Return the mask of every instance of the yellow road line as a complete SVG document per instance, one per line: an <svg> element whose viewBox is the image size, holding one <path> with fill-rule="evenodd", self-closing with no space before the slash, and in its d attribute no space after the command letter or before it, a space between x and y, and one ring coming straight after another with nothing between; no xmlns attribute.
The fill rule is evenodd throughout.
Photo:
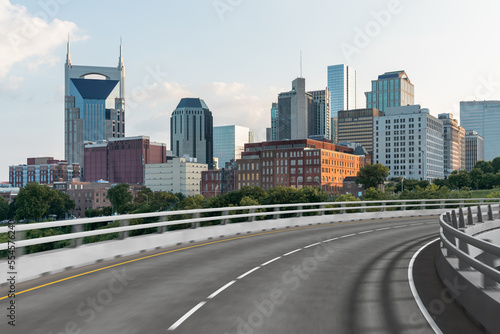
<svg viewBox="0 0 500 334"><path fill-rule="evenodd" d="M214 241L196 245L181 248L147 256L123 262L86 272L48 283L28 289L15 293L17 295L31 291L79 277L104 270L122 265L163 255L180 251L223 242L258 236L291 231L306 229L311 228L331 226L351 224L367 222L373 220L362 220L364 221L345 222L337 223L325 224L295 228L283 230L273 231L237 237L222 240ZM401 218L390 218L383 220L403 219ZM8 295L0 298L2 300L8 298Z"/></svg>

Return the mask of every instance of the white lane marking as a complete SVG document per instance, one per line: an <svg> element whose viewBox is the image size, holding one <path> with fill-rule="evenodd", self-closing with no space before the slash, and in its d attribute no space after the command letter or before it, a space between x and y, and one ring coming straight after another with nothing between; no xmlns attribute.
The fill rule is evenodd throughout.
<svg viewBox="0 0 500 334"><path fill-rule="evenodd" d="M261 267L259 266L255 268L254 268L243 274L238 277L237 278L237 279L241 279L245 277L255 271L259 269Z"/></svg>
<svg viewBox="0 0 500 334"><path fill-rule="evenodd" d="M324 242L328 242L337 240L340 238L336 237L338 238L334 238L323 241Z"/></svg>
<svg viewBox="0 0 500 334"><path fill-rule="evenodd" d="M281 258L281 256L277 257L273 259L268 261L261 265L262 266L264 266L273 262Z"/></svg>
<svg viewBox="0 0 500 334"><path fill-rule="evenodd" d="M209 296L208 295L207 299L211 299L218 295L221 292L236 282L236 280L233 280L216 291Z"/></svg>
<svg viewBox="0 0 500 334"><path fill-rule="evenodd" d="M201 302L197 305L194 307L176 322L169 328L168 327L168 331L172 331L176 329L178 327L188 318L206 303L206 301L202 301L204 302Z"/></svg>
<svg viewBox="0 0 500 334"><path fill-rule="evenodd" d="M401 225L392 227L394 229L399 228L406 227L409 225Z"/></svg>
<svg viewBox="0 0 500 334"><path fill-rule="evenodd" d="M287 253L282 256L287 256L296 252L300 251L302 249L300 248L298 249L297 249L293 251Z"/></svg>
<svg viewBox="0 0 500 334"><path fill-rule="evenodd" d="M370 230L366 231L360 232L357 234L364 234L373 232L375 230Z"/></svg>
<svg viewBox="0 0 500 334"><path fill-rule="evenodd" d="M390 227L388 227L384 228L377 229L374 231L381 231L390 229Z"/></svg>
<svg viewBox="0 0 500 334"><path fill-rule="evenodd" d="M434 321L432 317L427 310L417 292L413 277L413 269L415 261L419 254L427 247L434 242L441 239L439 237L423 246L415 253L411 260L409 264L408 273L408 278L411 291L416 302L423 315L429 324L436 334L443 334L440 329Z"/></svg>
<svg viewBox="0 0 500 334"><path fill-rule="evenodd" d="M339 237L341 238L345 238L357 235L355 234L348 234L350 235L346 235Z"/></svg>
<svg viewBox="0 0 500 334"><path fill-rule="evenodd" d="M409 224L412 226L423 225L426 223L418 223L416 224Z"/></svg>
<svg viewBox="0 0 500 334"><path fill-rule="evenodd" d="M312 247L320 244L320 242L316 242L318 243L311 244L307 246L304 247L304 249Z"/></svg>

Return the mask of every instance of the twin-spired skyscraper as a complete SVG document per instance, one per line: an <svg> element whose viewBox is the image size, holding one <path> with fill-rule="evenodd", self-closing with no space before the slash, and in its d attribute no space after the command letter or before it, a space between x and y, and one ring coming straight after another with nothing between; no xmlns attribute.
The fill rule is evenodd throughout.
<svg viewBox="0 0 500 334"><path fill-rule="evenodd" d="M123 137L125 136L125 71L122 52L122 48L120 44L120 55L117 67L82 66L72 65L69 40L67 46L67 54L65 66L65 159L70 163L79 163L82 170L84 165L84 142L93 142Z"/></svg>

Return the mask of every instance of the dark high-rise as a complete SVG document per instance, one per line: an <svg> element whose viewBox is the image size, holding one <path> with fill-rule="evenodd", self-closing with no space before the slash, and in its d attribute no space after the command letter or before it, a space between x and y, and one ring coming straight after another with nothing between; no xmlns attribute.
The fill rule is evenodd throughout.
<svg viewBox="0 0 500 334"><path fill-rule="evenodd" d="M209 169L213 169L213 118L212 113L204 101L199 98L183 98L173 112L170 119L170 135L171 137L170 148L175 156L181 157L185 155L192 157L197 158L197 162L207 164Z"/></svg>

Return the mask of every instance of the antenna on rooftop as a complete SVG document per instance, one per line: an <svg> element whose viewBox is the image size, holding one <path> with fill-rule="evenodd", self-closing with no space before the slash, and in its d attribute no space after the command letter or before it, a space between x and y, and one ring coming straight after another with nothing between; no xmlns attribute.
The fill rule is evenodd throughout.
<svg viewBox="0 0 500 334"><path fill-rule="evenodd" d="M302 71L303 73L302 64L302 50L300 50L300 78L302 78Z"/></svg>

